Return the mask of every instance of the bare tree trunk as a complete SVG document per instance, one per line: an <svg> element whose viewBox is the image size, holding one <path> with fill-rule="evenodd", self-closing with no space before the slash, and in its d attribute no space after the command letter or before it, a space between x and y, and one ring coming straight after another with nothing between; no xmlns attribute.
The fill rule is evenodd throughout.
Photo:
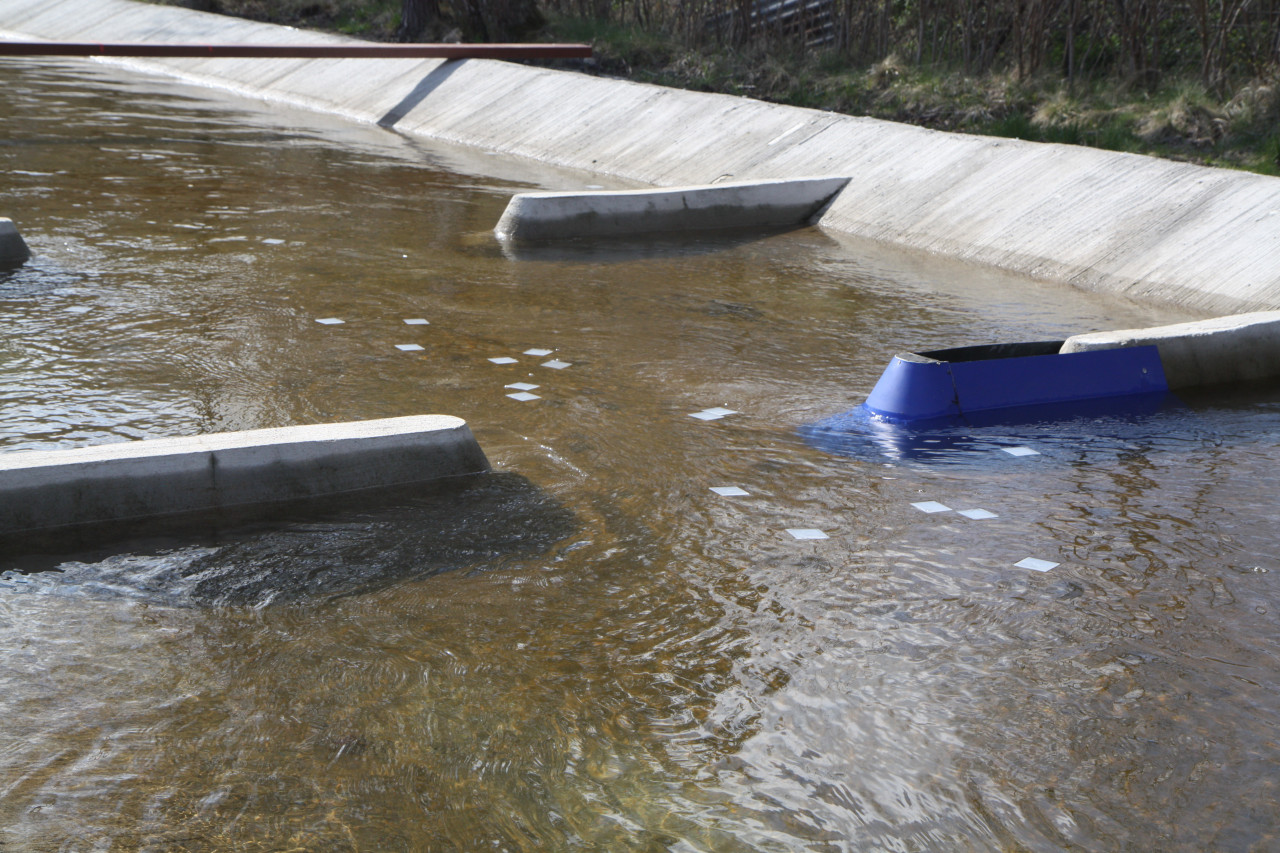
<svg viewBox="0 0 1280 853"><path fill-rule="evenodd" d="M400 24L395 33L396 40L400 42L411 42L416 40L428 26L437 23L441 17L439 5L439 0L402 0L401 17Z"/></svg>

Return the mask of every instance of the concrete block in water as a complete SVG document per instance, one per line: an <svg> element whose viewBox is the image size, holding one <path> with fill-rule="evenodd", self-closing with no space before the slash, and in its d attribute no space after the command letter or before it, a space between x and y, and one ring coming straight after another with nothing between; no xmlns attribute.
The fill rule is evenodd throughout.
<svg viewBox="0 0 1280 853"><path fill-rule="evenodd" d="M9 218L0 217L0 269L10 269L22 265L30 258L30 250L13 222Z"/></svg>
<svg viewBox="0 0 1280 853"><path fill-rule="evenodd" d="M394 486L486 471L490 465L464 420L450 416L426 415L346 423L315 425L118 443L63 450L0 453L0 535L68 526L299 500L351 491Z"/></svg>
<svg viewBox="0 0 1280 853"><path fill-rule="evenodd" d="M1061 349L1062 354L1148 345L1157 346L1170 389L1223 384L1280 377L1280 310L1226 316L1207 320L1157 327L1082 334L1067 339Z"/></svg>
<svg viewBox="0 0 1280 853"><path fill-rule="evenodd" d="M583 237L616 236L644 233L755 227L777 227L806 224L850 179L829 177L743 182L658 189L561 193L526 193L514 195L494 230L501 239L537 241Z"/></svg>

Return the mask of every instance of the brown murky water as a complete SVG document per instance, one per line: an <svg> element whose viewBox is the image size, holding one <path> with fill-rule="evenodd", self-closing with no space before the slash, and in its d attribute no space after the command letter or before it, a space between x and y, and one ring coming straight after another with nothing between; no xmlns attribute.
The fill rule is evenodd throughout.
<svg viewBox="0 0 1280 853"><path fill-rule="evenodd" d="M843 850L1276 849L1280 598L1273 475L1280 453L1280 394L1207 400L1161 415L990 432L991 448L931 462L826 453L801 439L798 428L859 403L895 349L1056 337L1076 331L1183 319L1176 315L877 251L816 231L507 254L488 234L511 193L525 186L583 187L601 179L542 171L84 63L0 63L0 214L14 218L37 257L0 281L0 448L28 448L437 411L467 417L497 470L487 478L269 523L117 544L90 554L46 555L38 573L26 554L0 563L0 850ZM912 508L927 499L997 514L984 521ZM1013 566L1027 556L1061 564L1045 574ZM718 405L738 413L707 423L688 415ZM517 381L539 386L529 402L508 397ZM822 529L827 540L793 540L790 528ZM998 444L1032 446L1035 456L1000 454Z"/></svg>

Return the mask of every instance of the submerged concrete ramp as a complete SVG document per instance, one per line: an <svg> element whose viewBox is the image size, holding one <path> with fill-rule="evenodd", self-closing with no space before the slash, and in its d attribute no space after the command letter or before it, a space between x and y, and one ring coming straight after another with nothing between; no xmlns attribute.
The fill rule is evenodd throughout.
<svg viewBox="0 0 1280 853"><path fill-rule="evenodd" d="M616 236L658 232L797 226L805 224L847 183L847 178L809 178L660 189L566 193L520 193L513 197L494 230L499 238L520 241L544 241L582 237Z"/></svg>
<svg viewBox="0 0 1280 853"><path fill-rule="evenodd" d="M0 453L0 536L79 525L301 500L352 491L397 486L486 471L490 466L465 421L451 416L427 415L358 422L304 426L118 443L63 450Z"/></svg>
<svg viewBox="0 0 1280 853"><path fill-rule="evenodd" d="M1216 385L1280 378L1280 310L1222 317L1201 321L1140 329L1119 330L1078 335L1067 339L1060 350L1063 354L1153 345L1157 347L1169 387L1176 388Z"/></svg>
<svg viewBox="0 0 1280 853"><path fill-rule="evenodd" d="M167 73L502 154L668 187L824 175L852 178L821 216L820 225L890 244L914 248L1077 286L1175 304L1207 314L1280 308L1280 179L1076 147L952 134L881 121L484 60L156 59L112 61ZM335 43L338 37L126 0L0 0L0 28L13 38L137 42Z"/></svg>

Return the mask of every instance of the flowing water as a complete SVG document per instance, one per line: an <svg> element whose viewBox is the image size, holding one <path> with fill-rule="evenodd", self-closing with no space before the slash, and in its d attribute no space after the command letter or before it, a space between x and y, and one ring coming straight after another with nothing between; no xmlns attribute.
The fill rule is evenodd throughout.
<svg viewBox="0 0 1280 853"><path fill-rule="evenodd" d="M805 441L801 428L860 403L893 352L1176 321L1176 314L881 250L821 232L673 238L535 251L503 249L489 233L513 191L615 184L587 175L563 174L87 63L11 61L0 64L0 214L14 218L36 257L0 280L0 450L62 447L146 437L438 412L466 417L496 469L492 475L239 524L0 558L0 850L845 850L1276 849L1280 592L1274 471L1280 456L1280 393L1208 398L1156 414L999 429L937 458L826 451ZM995 514L991 519L916 510L926 500ZM1044 573L1015 566L1029 556L1059 565ZM533 401L509 397L516 382L537 385ZM689 417L713 406L736 411L716 421ZM820 529L827 539L794 539L788 529Z"/></svg>

